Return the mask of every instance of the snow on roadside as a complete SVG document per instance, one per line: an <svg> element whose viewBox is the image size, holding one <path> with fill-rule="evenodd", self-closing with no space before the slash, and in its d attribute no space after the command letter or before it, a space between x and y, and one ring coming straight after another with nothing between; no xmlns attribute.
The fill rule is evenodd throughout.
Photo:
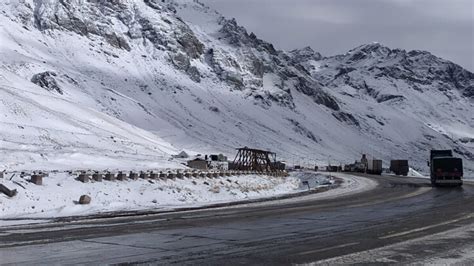
<svg viewBox="0 0 474 266"><path fill-rule="evenodd" d="M338 188L326 191L327 192L309 195L311 199L328 199L352 194L361 193L375 188L379 184L375 181L364 177L356 176L350 174L340 173L330 173L330 176L339 178L343 180L343 182Z"/></svg>
<svg viewBox="0 0 474 266"><path fill-rule="evenodd" d="M28 182L24 178L16 177L11 181L6 179L0 179L0 183L7 185L11 189L18 189L18 195L12 198L0 194L0 219L25 219L32 218L36 219L93 214L104 212L142 210L162 210L180 207L195 207L212 204L269 197L300 192L308 187L302 185L300 177L293 175L284 178L252 175L212 178L190 178L170 180L146 180L110 181L82 183L66 173L51 173L49 177L44 177L42 186L38 186ZM309 179L312 187L318 187L330 184L328 178L319 175ZM89 195L92 199L91 204L87 205L76 204L81 195ZM12 181L19 183L22 187Z"/></svg>
<svg viewBox="0 0 474 266"><path fill-rule="evenodd" d="M251 207L261 206L276 205L293 202L300 202L318 200L331 199L343 196L365 192L375 188L378 184L376 181L363 177L342 173L316 173L312 173L314 179L329 177L330 180L335 177L341 179L343 182L336 188L320 192L297 197L274 200L273 201L249 203L241 206L253 206ZM302 172L291 173L292 175L299 178L300 180L304 180L306 173ZM307 186L301 185L304 190ZM311 189L317 188L311 185ZM228 207L230 208L234 208L238 206ZM325 186L321 184L319 187Z"/></svg>
<svg viewBox="0 0 474 266"><path fill-rule="evenodd" d="M65 173L57 173L43 179L43 186L37 186L21 178L17 177L10 181L6 179L0 179L1 183L18 190L18 195L11 199L0 193L0 226L30 223L33 218L38 224L51 218L58 217L88 215L106 212L144 210L170 210L179 208L204 206L219 203L266 198L297 193L308 190L308 186L301 181L308 181L311 190L322 188L334 183L335 177L343 181L338 187L328 190L297 197L279 199L271 201L247 203L239 206L254 206L278 204L289 202L311 201L317 199L329 199L364 192L377 187L377 182L367 178L341 173L335 173L295 172L284 178L253 175L212 178L190 178L170 180L150 180L106 181L94 183L81 183ZM90 195L92 199L91 205L79 205L75 202L84 194ZM20 183L25 189L12 182ZM225 207L232 208L237 206Z"/></svg>
<svg viewBox="0 0 474 266"><path fill-rule="evenodd" d="M429 174L424 174L417 171L412 168L409 168L409 171L408 176L412 177L423 178L429 178Z"/></svg>

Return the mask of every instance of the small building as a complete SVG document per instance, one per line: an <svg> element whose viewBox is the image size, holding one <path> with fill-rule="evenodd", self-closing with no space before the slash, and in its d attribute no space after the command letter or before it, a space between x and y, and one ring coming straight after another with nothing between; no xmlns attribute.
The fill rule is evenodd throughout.
<svg viewBox="0 0 474 266"><path fill-rule="evenodd" d="M211 154L210 156L206 155L205 158L206 161L209 169L226 171L229 170L229 162L227 161L227 157L222 154L216 155L218 154Z"/></svg>
<svg viewBox="0 0 474 266"><path fill-rule="evenodd" d="M188 161L187 164L187 166L194 169L207 170L208 170L208 163L207 161L200 158L196 158L196 159Z"/></svg>
<svg viewBox="0 0 474 266"><path fill-rule="evenodd" d="M226 161L210 161L209 164L210 169L221 170L225 171L229 170L229 163Z"/></svg>
<svg viewBox="0 0 474 266"><path fill-rule="evenodd" d="M175 158L179 158L184 159L189 158L189 155L184 151L180 152L179 154L172 156Z"/></svg>

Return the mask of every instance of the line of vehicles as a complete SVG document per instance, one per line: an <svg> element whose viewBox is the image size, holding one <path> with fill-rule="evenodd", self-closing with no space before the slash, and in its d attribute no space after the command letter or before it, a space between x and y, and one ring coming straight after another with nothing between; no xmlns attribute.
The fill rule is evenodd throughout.
<svg viewBox="0 0 474 266"><path fill-rule="evenodd" d="M463 163L461 158L454 157L452 150L431 150L428 165L430 168L430 178L432 186L462 186L463 182ZM353 163L344 165L344 167L340 166L328 166L327 170L330 171L358 172L379 175L383 173L382 160L374 159L367 159L366 155L363 153L361 160ZM408 160L399 160L391 160L389 170L397 175L407 176L409 172L409 167Z"/></svg>

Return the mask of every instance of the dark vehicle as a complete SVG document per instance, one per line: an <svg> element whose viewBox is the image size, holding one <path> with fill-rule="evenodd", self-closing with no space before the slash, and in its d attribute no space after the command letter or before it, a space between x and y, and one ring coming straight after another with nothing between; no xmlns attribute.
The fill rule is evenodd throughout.
<svg viewBox="0 0 474 266"><path fill-rule="evenodd" d="M347 164L345 165L344 166L343 171L346 172L351 172L352 166L353 165Z"/></svg>
<svg viewBox="0 0 474 266"><path fill-rule="evenodd" d="M370 174L381 175L382 171L382 160L379 160L373 159L371 160L367 160L367 167L366 172Z"/></svg>
<svg viewBox="0 0 474 266"><path fill-rule="evenodd" d="M406 176L408 175L409 169L408 160L391 160L390 165L390 171L391 171L397 175L401 175Z"/></svg>
<svg viewBox="0 0 474 266"><path fill-rule="evenodd" d="M281 161L277 161L273 163L274 168L277 170L285 170L286 168L286 164L283 162Z"/></svg>
<svg viewBox="0 0 474 266"><path fill-rule="evenodd" d="M430 166L430 174L431 182L433 186L440 186L444 185L451 186L462 186L463 182L462 178L463 176L463 166L462 159L453 157L452 150L431 150L429 166Z"/></svg>

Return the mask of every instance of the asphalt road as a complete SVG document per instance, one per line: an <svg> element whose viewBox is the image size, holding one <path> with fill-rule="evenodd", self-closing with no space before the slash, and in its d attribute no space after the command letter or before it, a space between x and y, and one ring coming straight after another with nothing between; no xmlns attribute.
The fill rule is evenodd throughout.
<svg viewBox="0 0 474 266"><path fill-rule="evenodd" d="M474 231L463 238L443 238L442 242L428 241L415 245L414 240L474 224L474 185L466 184L461 188L431 188L429 180L385 176L373 177L379 184L375 189L334 199L316 200L300 202L292 201L278 205L241 206L230 208L209 209L183 212L67 222L38 226L24 226L0 230L0 264L101 264L105 263L184 264L231 265L235 264L282 265L323 261L336 258L333 262L341 263L362 262L388 262L409 263L454 249L472 248L474 244ZM384 253L382 261L382 251L376 253L377 248L394 245L398 243L413 243L397 247L400 252ZM359 254L356 260L351 260L352 254ZM346 256L349 260L336 260ZM458 255L451 254L454 260Z"/></svg>

